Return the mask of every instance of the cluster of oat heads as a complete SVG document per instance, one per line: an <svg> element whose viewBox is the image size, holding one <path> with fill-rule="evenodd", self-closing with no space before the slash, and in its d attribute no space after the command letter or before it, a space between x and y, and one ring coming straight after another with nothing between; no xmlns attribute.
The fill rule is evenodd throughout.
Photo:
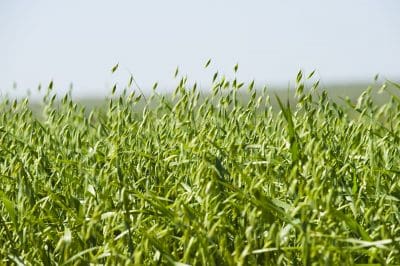
<svg viewBox="0 0 400 266"><path fill-rule="evenodd" d="M36 265L67 264L144 265L155 264L224 265L327 264L400 264L400 152L400 101L395 90L400 86L394 83L381 88L392 97L385 105L375 105L369 88L355 101L334 102L315 84L308 89L303 74L298 74L295 102L290 104L265 90L256 90L253 82L246 84L214 74L211 92L200 91L195 85L188 87L186 78L182 78L173 95L159 95L155 87L151 96L145 97L134 87L135 83L132 77L121 96L112 95L105 107L88 111L68 95L58 99L50 88L44 99L43 116L33 115L27 100L17 101L4 100L0 107L0 264Z"/></svg>

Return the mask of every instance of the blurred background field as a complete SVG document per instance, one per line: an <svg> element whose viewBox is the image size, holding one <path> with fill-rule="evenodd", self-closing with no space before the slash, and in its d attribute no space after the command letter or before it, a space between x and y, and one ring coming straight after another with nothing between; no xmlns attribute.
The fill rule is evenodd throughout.
<svg viewBox="0 0 400 266"><path fill-rule="evenodd" d="M360 95L367 90L370 89L372 98L375 104L380 105L387 103L391 100L391 95L400 96L400 90L390 82L381 82L376 81L369 83L342 83L320 84L316 90L317 93L328 92L329 98L339 104L346 105L346 99L348 99L355 104ZM268 93L270 95L271 103L275 110L279 110L276 99L277 96L284 102L288 102L292 105L296 105L295 96L295 89L289 87L285 88L281 87L267 87ZM107 97L76 97L75 99L76 103L86 107L88 112L96 108L103 109L107 107L107 100L111 94L111 89ZM42 109L43 105L41 97L36 97L36 100L31 100L30 104L35 113L39 114ZM240 100L244 103L249 100L250 95L244 87L240 95ZM135 108L139 112L144 108L145 104L144 100L142 99ZM204 98L211 93L211 89L203 89L201 93ZM172 92L160 92L159 94L168 97L166 98L172 97ZM262 91L263 87L259 86L256 89L260 92ZM148 92L143 94L148 97L152 94L147 91ZM382 88L384 86L389 93L385 92ZM137 90L135 91L140 95L141 91ZM58 95L59 100L63 95ZM310 84L306 90L310 88L312 84ZM135 90L133 88L130 92Z"/></svg>

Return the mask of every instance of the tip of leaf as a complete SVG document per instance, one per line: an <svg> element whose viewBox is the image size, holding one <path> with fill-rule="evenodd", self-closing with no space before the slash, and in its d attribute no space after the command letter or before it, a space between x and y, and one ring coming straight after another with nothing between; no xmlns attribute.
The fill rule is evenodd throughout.
<svg viewBox="0 0 400 266"><path fill-rule="evenodd" d="M297 75L296 80L297 84L298 83L302 80L303 75L301 70L300 70Z"/></svg>
<svg viewBox="0 0 400 266"><path fill-rule="evenodd" d="M174 78L176 78L179 73L179 67L177 67L174 74Z"/></svg>
<svg viewBox="0 0 400 266"><path fill-rule="evenodd" d="M206 63L204 67L205 68L206 68L210 65L211 61L211 59L209 59Z"/></svg>
<svg viewBox="0 0 400 266"><path fill-rule="evenodd" d="M53 89L53 84L54 86L53 80L51 80L48 86L48 89L51 90Z"/></svg>
<svg viewBox="0 0 400 266"><path fill-rule="evenodd" d="M155 90L156 90L156 89L158 86L158 82L155 82L153 85L152 89Z"/></svg>
<svg viewBox="0 0 400 266"><path fill-rule="evenodd" d="M313 70L307 77L307 79L310 79L314 74L316 70Z"/></svg>
<svg viewBox="0 0 400 266"><path fill-rule="evenodd" d="M238 62L234 67L234 72L237 73L238 69L239 65L238 67Z"/></svg>
<svg viewBox="0 0 400 266"><path fill-rule="evenodd" d="M119 63L118 63L112 67L111 72L112 73L114 73L118 68L119 67Z"/></svg>

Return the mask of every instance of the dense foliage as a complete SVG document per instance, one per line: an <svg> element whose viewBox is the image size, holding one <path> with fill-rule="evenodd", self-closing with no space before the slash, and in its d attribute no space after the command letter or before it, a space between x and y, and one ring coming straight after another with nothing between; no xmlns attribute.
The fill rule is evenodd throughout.
<svg viewBox="0 0 400 266"><path fill-rule="evenodd" d="M50 87L45 97L42 116L33 115L27 100L15 101L5 99L0 107L0 264L14 262L21 265L48 264L126 264L255 265L288 264L307 265L369 264L400 264L400 101L395 94L382 87L392 98L383 105L374 105L369 88L354 103L350 100L341 102L333 101L315 85L305 89L305 78L299 72L294 103L289 104L265 90L255 90L253 82L247 85L215 75L211 94L201 92L182 79L173 95L159 95L155 90L147 98L134 90L110 97L106 107L89 111L66 95L58 102ZM243 90L249 94L247 98L239 94Z"/></svg>

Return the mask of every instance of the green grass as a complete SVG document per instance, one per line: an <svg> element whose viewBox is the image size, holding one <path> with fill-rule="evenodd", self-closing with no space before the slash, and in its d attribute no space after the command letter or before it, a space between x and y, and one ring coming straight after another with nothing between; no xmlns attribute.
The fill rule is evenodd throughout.
<svg viewBox="0 0 400 266"><path fill-rule="evenodd" d="M217 77L209 94L186 86L186 79L182 78L173 95L162 96L155 92L145 98L128 84L127 92L109 97L106 107L87 111L84 105L75 102L67 94L58 104L50 87L43 101L42 117L32 114L28 100L12 101L5 99L0 107L0 263L26 265L87 265L91 264L120 265L186 264L195 265L338 265L364 264L377 265L400 264L400 102L397 92L400 84L390 83L382 89L389 99L376 105L373 100L374 90L369 88L354 101L333 99L317 86L305 87L306 79L299 73L293 99L289 102L264 90L255 90L253 85ZM241 91L247 92L250 97L240 98Z"/></svg>

